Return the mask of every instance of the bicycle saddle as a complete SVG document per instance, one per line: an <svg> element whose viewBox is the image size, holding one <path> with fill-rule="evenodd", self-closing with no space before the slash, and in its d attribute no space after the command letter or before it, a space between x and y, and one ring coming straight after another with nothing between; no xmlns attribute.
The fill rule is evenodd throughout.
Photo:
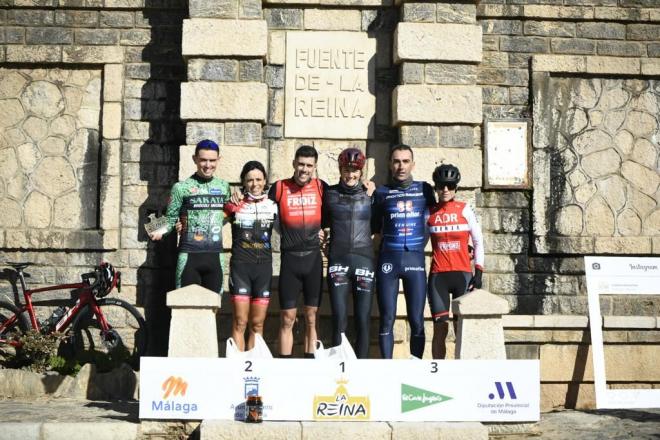
<svg viewBox="0 0 660 440"><path fill-rule="evenodd" d="M12 267L13 268L18 271L20 271L32 265L34 263L28 262L7 262L3 264L5 264Z"/></svg>

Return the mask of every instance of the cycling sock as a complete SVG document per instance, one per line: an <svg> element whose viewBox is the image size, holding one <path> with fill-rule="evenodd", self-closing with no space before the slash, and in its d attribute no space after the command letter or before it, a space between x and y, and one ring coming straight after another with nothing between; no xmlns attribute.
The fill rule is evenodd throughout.
<svg viewBox="0 0 660 440"><path fill-rule="evenodd" d="M308 359L311 358L315 358L315 357L314 353L306 353L308 352L304 353L304 358Z"/></svg>
<svg viewBox="0 0 660 440"><path fill-rule="evenodd" d="M278 358L292 358L293 356L293 354L289 354L287 355L283 354L279 354Z"/></svg>

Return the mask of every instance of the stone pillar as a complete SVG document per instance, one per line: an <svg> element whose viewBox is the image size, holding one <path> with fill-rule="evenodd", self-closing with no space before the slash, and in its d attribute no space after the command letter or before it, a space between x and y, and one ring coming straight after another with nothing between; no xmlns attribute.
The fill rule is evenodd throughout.
<svg viewBox="0 0 660 440"><path fill-rule="evenodd" d="M221 146L221 156L216 175L232 183L239 183L239 174L245 161L251 159L258 160L267 165L268 157L266 149L262 148L262 125L266 122L268 113L268 88L264 81L264 60L267 54L268 40L267 25L262 16L261 1L243 0L228 2L219 2L215 0L189 0L190 19L185 19L183 25L182 54L186 58L188 82L181 84L181 119L187 121L186 136L186 146L182 147L179 173L181 178L189 176L194 169L194 165L190 159L196 143L205 138L214 139Z"/></svg>
<svg viewBox="0 0 660 440"><path fill-rule="evenodd" d="M168 357L218 357L218 343L216 321L216 313L220 306L221 297L217 293L198 285L190 285L167 293L167 306L172 308L168 352Z"/></svg>
<svg viewBox="0 0 660 440"><path fill-rule="evenodd" d="M506 359L506 356L502 316L510 311L509 302L484 290L478 289L452 301L452 312L458 316L458 331L456 337L456 359Z"/></svg>
<svg viewBox="0 0 660 440"><path fill-rule="evenodd" d="M414 174L416 179L430 181L433 169L442 163L453 163L459 167L464 178L461 184L463 188L480 188L482 181L482 160L480 127L482 123L482 91L477 84L477 65L482 60L482 30L476 20L476 5L468 3L440 2L418 2L399 0L401 4L401 19L395 32L393 58L400 68L399 83L392 95L392 124L398 128L400 141L415 148L416 169Z"/></svg>

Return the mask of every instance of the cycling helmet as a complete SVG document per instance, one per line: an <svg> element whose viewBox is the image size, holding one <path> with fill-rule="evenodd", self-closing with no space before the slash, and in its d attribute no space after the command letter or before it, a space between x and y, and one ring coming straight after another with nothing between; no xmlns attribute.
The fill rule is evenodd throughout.
<svg viewBox="0 0 660 440"><path fill-rule="evenodd" d="M356 148L348 148L343 150L340 154L338 159L339 167L352 167L357 169L362 170L365 164L366 160L364 153L360 150Z"/></svg>
<svg viewBox="0 0 660 440"><path fill-rule="evenodd" d="M455 166L451 164L444 164L437 167L436 168L433 173L433 180L436 187L439 188L445 185L450 184L457 185L461 179L461 175L459 169Z"/></svg>
<svg viewBox="0 0 660 440"><path fill-rule="evenodd" d="M98 283L98 295L101 297L108 295L118 282L119 274L111 264L106 262L102 262L98 269L98 274L99 278Z"/></svg>

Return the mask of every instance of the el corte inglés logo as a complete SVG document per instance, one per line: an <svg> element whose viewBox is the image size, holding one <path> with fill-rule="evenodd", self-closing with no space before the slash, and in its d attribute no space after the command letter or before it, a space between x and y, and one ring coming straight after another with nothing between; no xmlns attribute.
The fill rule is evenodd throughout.
<svg viewBox="0 0 660 440"><path fill-rule="evenodd" d="M313 418L316 420L370 420L370 400L368 396L350 396L345 386L349 382L346 380L338 380L336 390L334 395L326 396L315 396L313 406Z"/></svg>
<svg viewBox="0 0 660 440"><path fill-rule="evenodd" d="M426 407L439 403L447 401L452 399L452 397L447 396L437 393L412 386L405 384L401 384L401 412L404 413Z"/></svg>

